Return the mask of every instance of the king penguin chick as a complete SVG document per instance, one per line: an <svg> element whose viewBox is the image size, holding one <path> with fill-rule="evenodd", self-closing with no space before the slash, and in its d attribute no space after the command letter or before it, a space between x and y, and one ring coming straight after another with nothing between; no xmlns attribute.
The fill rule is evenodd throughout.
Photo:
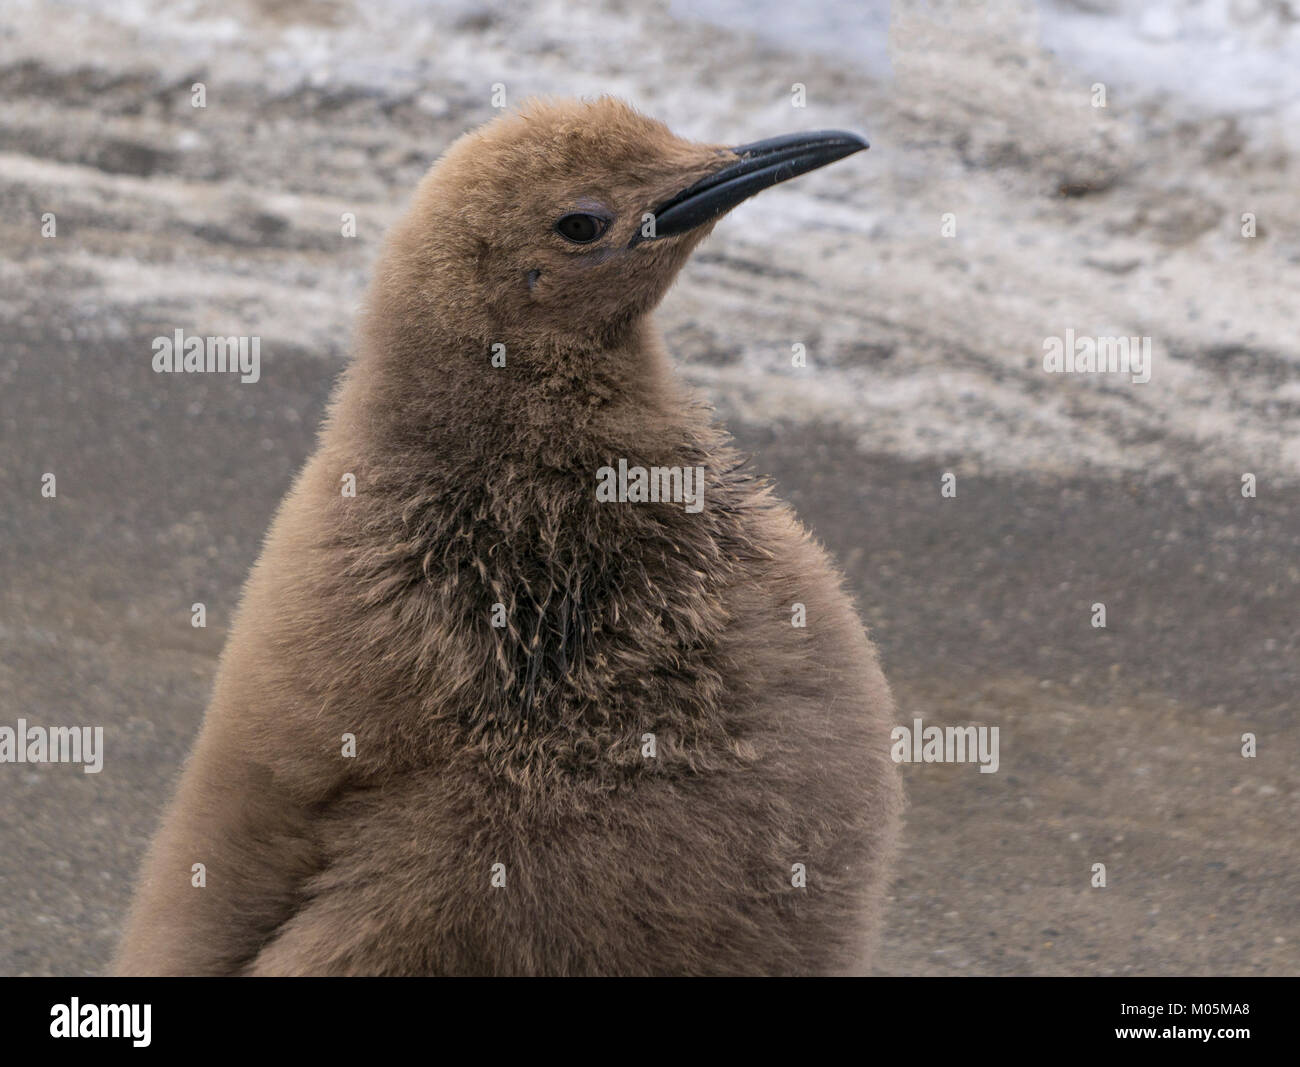
<svg viewBox="0 0 1300 1067"><path fill-rule="evenodd" d="M356 355L335 393L316 450L278 511L227 641L203 728L146 863L115 969L126 975L798 975L862 971L879 918L901 803L897 770L888 754L893 705L875 653L824 550L755 476L705 410L675 380L650 315L691 253L725 211L757 191L867 147L858 137L833 131L782 137L734 148L688 142L618 100L533 103L458 139L427 175L382 253L360 326Z"/></svg>

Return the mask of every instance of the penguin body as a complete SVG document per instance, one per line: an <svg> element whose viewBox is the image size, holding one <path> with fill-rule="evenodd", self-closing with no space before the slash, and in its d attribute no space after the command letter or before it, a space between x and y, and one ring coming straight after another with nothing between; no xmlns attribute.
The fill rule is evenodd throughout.
<svg viewBox="0 0 1300 1067"><path fill-rule="evenodd" d="M460 139L429 174L387 245L367 304L356 357L335 393L317 450L282 504L245 590L198 742L149 857L117 963L119 973L291 975L654 975L843 973L864 969L883 900L900 806L898 775L888 753L893 706L875 655L830 560L674 379L648 314L719 214L767 168L801 166L787 146L745 152L684 142L619 102L536 104ZM662 478L662 499L608 499L597 486L620 462ZM698 510L667 491L694 469L703 469ZM645 214L666 223L648 237Z"/></svg>

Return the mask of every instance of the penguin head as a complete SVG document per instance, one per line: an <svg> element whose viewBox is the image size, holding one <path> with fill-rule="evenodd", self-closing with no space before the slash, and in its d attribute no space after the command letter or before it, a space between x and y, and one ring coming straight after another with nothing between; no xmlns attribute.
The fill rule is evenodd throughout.
<svg viewBox="0 0 1300 1067"><path fill-rule="evenodd" d="M729 209L758 191L868 146L858 136L832 131L794 135L737 147L687 141L619 100L606 97L591 101L534 101L467 134L452 145L421 184L413 210L395 238L396 260L379 283L414 284L410 300L460 335L537 351L587 349L607 343L658 304L692 251Z"/></svg>

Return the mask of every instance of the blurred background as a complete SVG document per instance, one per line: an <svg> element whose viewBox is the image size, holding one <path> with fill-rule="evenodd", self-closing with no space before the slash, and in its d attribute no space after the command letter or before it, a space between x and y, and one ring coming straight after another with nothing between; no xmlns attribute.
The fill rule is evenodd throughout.
<svg viewBox="0 0 1300 1067"><path fill-rule="evenodd" d="M73 766L0 765L0 974L97 974L107 965L140 859L200 720L237 593L276 505L309 451L381 238L430 164L455 136L532 94L620 95L688 137L732 143L829 126L867 133L872 151L745 204L715 230L663 305L658 319L679 366L840 561L895 688L901 722L998 725L1002 767L905 766L910 805L877 971L883 974L1276 974L1300 971L1297 757L1300 753L1300 341L1300 7L1287 0L900 2L415 2L411 0L5 0L0 30L0 724L103 725L106 766L97 776ZM151 340L175 331L261 336L261 380L153 374ZM1152 379L1043 373L1043 340L1064 333L1152 338ZM1241 757L1244 732L1258 736L1258 758ZM40 496L43 473L57 474L57 498ZM190 626L193 603L207 605L207 628ZM1092 864L1106 864L1108 887L1091 887ZM1093 603L1106 603L1107 628L1091 626ZM940 497L943 473L956 474L957 496ZM793 344L805 345L808 367L791 367Z"/></svg>

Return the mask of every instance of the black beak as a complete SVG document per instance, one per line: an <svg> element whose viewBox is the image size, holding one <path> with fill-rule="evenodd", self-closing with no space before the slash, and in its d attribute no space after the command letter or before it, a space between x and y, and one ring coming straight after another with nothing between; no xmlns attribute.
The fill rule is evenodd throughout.
<svg viewBox="0 0 1300 1067"><path fill-rule="evenodd" d="M641 232L632 238L629 248L642 241L679 234L717 218L744 200L769 187L868 148L868 142L854 134L833 130L787 135L736 147L731 150L739 159L733 163L684 189L654 209L654 238L647 237Z"/></svg>

